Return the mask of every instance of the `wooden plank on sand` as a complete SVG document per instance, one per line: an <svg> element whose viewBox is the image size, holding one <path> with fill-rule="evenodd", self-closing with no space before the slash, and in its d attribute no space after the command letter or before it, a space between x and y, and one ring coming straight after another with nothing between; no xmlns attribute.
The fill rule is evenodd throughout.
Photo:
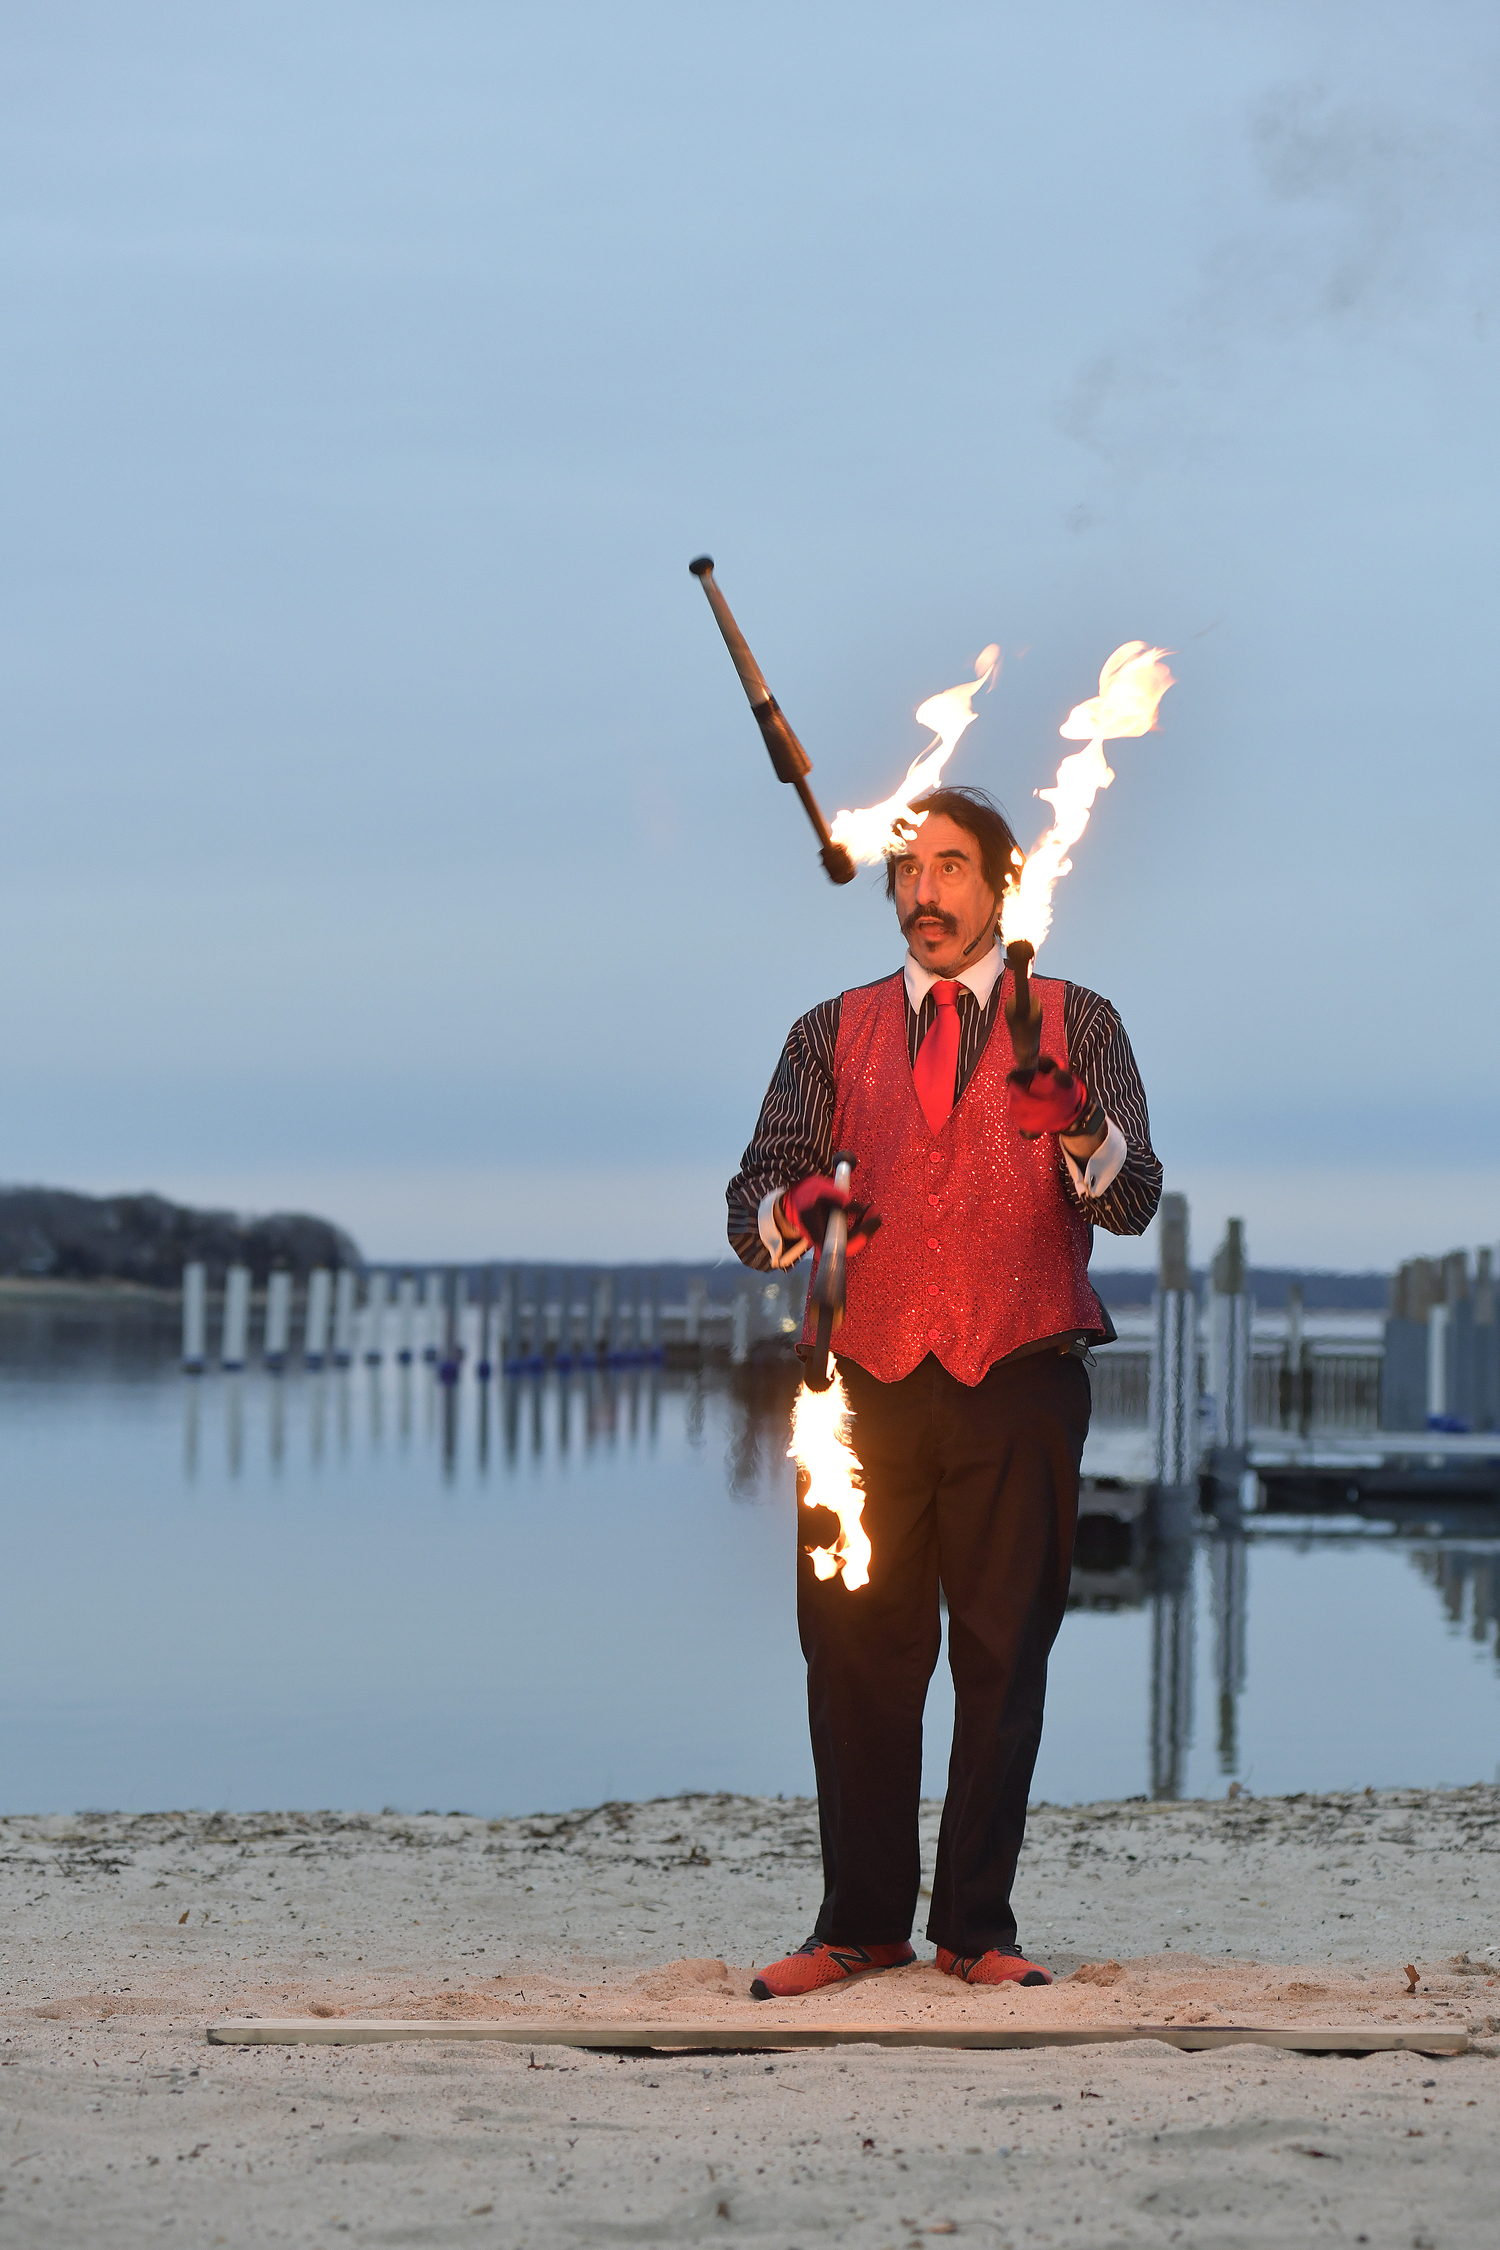
<svg viewBox="0 0 1500 2250"><path fill-rule="evenodd" d="M788 2022L772 2020L639 2022L473 2019L445 2020L316 2018L232 2018L207 2027L208 2043L230 2045L306 2043L325 2045L419 2041L493 2040L528 2046L556 2045L600 2050L770 2050L868 2044L892 2047L1019 2049L1154 2040L1193 2051L1246 2043L1310 2053L1358 2054L1398 2049L1439 2056L1462 2053L1470 2046L1467 2031L1433 2024L1404 2027L1151 2023L1017 2027L968 2022Z"/></svg>

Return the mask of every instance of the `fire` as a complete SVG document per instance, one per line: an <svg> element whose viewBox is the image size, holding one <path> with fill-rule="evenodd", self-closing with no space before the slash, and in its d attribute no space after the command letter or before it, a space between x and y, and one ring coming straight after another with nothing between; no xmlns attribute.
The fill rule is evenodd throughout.
<svg viewBox="0 0 1500 2250"><path fill-rule="evenodd" d="M1058 731L1062 737L1073 740L1136 738L1156 728L1158 704L1175 679L1162 659L1170 652L1134 640L1114 651L1100 673L1100 694L1075 707Z"/></svg>
<svg viewBox="0 0 1500 2250"><path fill-rule="evenodd" d="M1107 740L1136 737L1156 729L1158 705L1174 679L1164 660L1169 652L1134 640L1115 650L1101 671L1098 695L1074 707L1058 732L1087 746L1061 761L1053 788L1035 792L1053 807L1053 825L1036 843L1003 903L1003 928L1007 942L1025 937L1039 951L1050 927L1052 886L1071 866L1069 853L1086 828L1096 794L1115 778L1102 749ZM975 661L976 678L930 697L915 715L937 738L911 765L897 793L873 807L840 811L832 823L832 835L858 862L877 863L901 833L921 825L911 801L939 782L944 766L974 717L973 698L999 674L1000 649L991 643Z"/></svg>
<svg viewBox="0 0 1500 2250"><path fill-rule="evenodd" d="M974 696L996 678L1002 661L999 647L990 643L975 660L976 678L930 697L915 711L918 722L932 730L937 739L912 763L897 793L874 807L839 811L830 826L834 841L843 845L857 862L875 864L890 850L896 825L918 826L921 817L911 811L911 800L938 784L945 763L976 715L972 707Z"/></svg>
<svg viewBox="0 0 1500 2250"><path fill-rule="evenodd" d="M1175 681L1164 660L1168 652L1135 640L1114 651L1101 672L1098 695L1074 707L1058 731L1065 739L1084 742L1086 748L1062 759L1053 788L1035 792L1053 807L1053 824L1032 850L1003 901L1003 929L1007 943L1025 937L1038 951L1050 927L1052 886L1072 866L1068 854L1087 826L1095 796L1115 778L1103 754L1104 741L1142 736L1156 727L1159 702ZM841 1571L851 1591L868 1584L872 1547L862 1522L864 1499L859 1463L849 1443L851 1411L836 1367L829 1389L819 1394L802 1387L794 1404L789 1455L809 1476L804 1505L829 1509L839 1517L840 1533L833 1547L810 1549L814 1572L824 1581ZM832 835L858 862L877 863L892 846L902 826L914 831L924 816L912 812L911 800L938 782L944 765L975 716L972 699L999 672L1000 650L992 644L975 661L975 678L927 699L915 715L937 738L910 767L898 793L879 805L855 811L841 810L832 823Z"/></svg>
<svg viewBox="0 0 1500 2250"><path fill-rule="evenodd" d="M1035 792L1053 806L1053 823L1025 860L1018 879L1003 900L1003 931L1007 944L1025 938L1038 952L1052 923L1052 886L1072 865L1068 854L1087 826L1095 796L1115 778L1101 747L1106 740L1140 736L1156 728L1158 705L1174 679L1163 659L1169 652L1135 640L1114 651L1100 674L1100 694L1075 707L1058 731L1065 739L1085 741L1087 748L1062 759L1053 788Z"/></svg>
<svg viewBox="0 0 1500 2250"><path fill-rule="evenodd" d="M841 1378L835 1366L831 1386L820 1394L803 1387L795 1400L789 1454L811 1479L803 1500L808 1507L827 1507L839 1516L840 1532L834 1547L810 1550L815 1574L825 1581L841 1569L846 1587L852 1591L868 1583L872 1547L861 1521L864 1503L859 1464L847 1440L851 1413Z"/></svg>

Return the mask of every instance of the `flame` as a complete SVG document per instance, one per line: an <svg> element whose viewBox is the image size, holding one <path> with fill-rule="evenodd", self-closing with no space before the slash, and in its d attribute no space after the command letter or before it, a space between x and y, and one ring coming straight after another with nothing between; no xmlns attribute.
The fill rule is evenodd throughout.
<svg viewBox="0 0 1500 2250"><path fill-rule="evenodd" d="M917 722L931 729L937 738L910 766L898 792L875 807L839 811L831 824L832 837L859 863L875 864L890 850L898 823L918 827L922 816L912 812L911 800L938 784L944 764L976 715L972 707L974 696L997 677L1001 660L999 647L990 643L975 661L976 678L929 697L916 711Z"/></svg>
<svg viewBox="0 0 1500 2250"><path fill-rule="evenodd" d="M839 1515L840 1534L834 1547L810 1549L814 1572L824 1581L841 1569L847 1589L854 1590L868 1583L872 1547L861 1521L864 1502L859 1463L848 1442L848 1429L852 1416L840 1375L835 1367L830 1389L820 1393L801 1388L794 1404L791 1442L787 1452L811 1478L802 1503L810 1507L825 1507Z"/></svg>
<svg viewBox="0 0 1500 2250"><path fill-rule="evenodd" d="M1058 731L1065 739L1086 741L1087 748L1062 759L1053 788L1035 792L1053 806L1053 823L1025 860L1017 882L1007 891L1001 910L1005 942L1026 939L1038 952L1052 923L1051 893L1056 880L1071 869L1070 851L1087 826L1095 796L1115 779L1101 747L1106 740L1140 736L1156 728L1159 702L1175 681L1163 659L1169 652L1134 640L1115 650L1100 673L1099 695L1075 706Z"/></svg>
<svg viewBox="0 0 1500 2250"><path fill-rule="evenodd" d="M1059 734L1066 739L1083 741L1137 737L1156 729L1158 704L1175 679L1162 660L1169 652L1134 640L1115 650L1100 672L1100 694L1075 707L1060 727Z"/></svg>

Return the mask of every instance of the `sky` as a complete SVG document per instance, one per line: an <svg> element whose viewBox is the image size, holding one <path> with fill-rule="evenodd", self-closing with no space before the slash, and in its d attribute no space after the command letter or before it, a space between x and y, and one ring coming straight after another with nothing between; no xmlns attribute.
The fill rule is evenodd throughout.
<svg viewBox="0 0 1500 2250"><path fill-rule="evenodd" d="M793 793L777 784L687 560L706 549L832 810L886 797L927 738L912 714L995 640L1004 664L948 774L991 789L1028 842L1042 831L1062 719L1126 639L1174 651L1159 733L1119 745L1039 965L1114 1000L1140 1059L1168 1185L1188 1194L1197 1257L1240 1215L1256 1262L1370 1267L1500 1233L1495 1008L1496 181L1500 19L1479 4L1007 5L553 5L88 5L6 6L0 109L6 814L0 836L0 1178L327 1212L380 1258L704 1256L723 1247L723 1197L790 1022L822 997L895 968L903 952L877 873L830 886ZM1100 1237L1098 1264L1144 1264L1154 1246Z"/></svg>

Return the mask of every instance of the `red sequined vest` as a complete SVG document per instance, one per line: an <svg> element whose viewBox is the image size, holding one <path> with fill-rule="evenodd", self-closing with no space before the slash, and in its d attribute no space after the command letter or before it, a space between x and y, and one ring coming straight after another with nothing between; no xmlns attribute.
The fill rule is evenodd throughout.
<svg viewBox="0 0 1500 2250"><path fill-rule="evenodd" d="M1103 1337L1100 1306L1087 1278L1093 1231L1067 1196L1054 1135L1024 1141L1008 1117L1005 1076L1013 1061L1007 1026L999 1012L983 1053L949 1118L934 1135L917 1100L910 1063L903 975L844 993L835 1060L834 1147L856 1153L855 1195L882 1214L883 1227L848 1266L846 1314L833 1349L885 1383L902 1379L931 1351L958 1380L977 1385L991 1365L1029 1343L1072 1331ZM1031 984L1043 1007L1042 1048L1065 1065L1064 982L1036 976ZM1014 983L1007 969L1000 1008Z"/></svg>

